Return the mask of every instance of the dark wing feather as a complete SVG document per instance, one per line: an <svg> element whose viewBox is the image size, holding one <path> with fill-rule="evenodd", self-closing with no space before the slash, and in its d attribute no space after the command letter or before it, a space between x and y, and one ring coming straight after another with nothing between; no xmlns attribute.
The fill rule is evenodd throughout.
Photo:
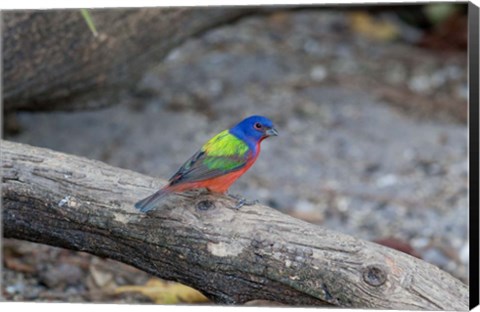
<svg viewBox="0 0 480 312"><path fill-rule="evenodd" d="M205 151L200 150L189 159L182 166L170 179L170 185L174 185L178 183L193 182L205 180L221 176L230 172L238 170L244 167L248 160L246 156L235 156L231 155L227 156L208 156Z"/></svg>
<svg viewBox="0 0 480 312"><path fill-rule="evenodd" d="M188 160L183 165L170 180L170 185L187 182L193 182L205 180L221 176L233 171L239 170L245 166L251 153L247 144L230 133L227 129L218 134L207 142L203 147Z"/></svg>

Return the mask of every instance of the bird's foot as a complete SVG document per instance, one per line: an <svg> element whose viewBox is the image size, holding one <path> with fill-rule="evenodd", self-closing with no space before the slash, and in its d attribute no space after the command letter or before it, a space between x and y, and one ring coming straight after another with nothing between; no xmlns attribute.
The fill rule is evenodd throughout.
<svg viewBox="0 0 480 312"><path fill-rule="evenodd" d="M239 209L243 206L248 206L257 204L260 202L257 200L248 200L245 198L239 195L232 194L228 193L228 197L229 196L232 198L237 200L237 202L235 206L234 205L234 209Z"/></svg>
<svg viewBox="0 0 480 312"><path fill-rule="evenodd" d="M249 206L254 205L259 203L259 201L257 200L248 200L244 198L242 198L238 200L236 206L233 208L238 209L239 209L243 206Z"/></svg>

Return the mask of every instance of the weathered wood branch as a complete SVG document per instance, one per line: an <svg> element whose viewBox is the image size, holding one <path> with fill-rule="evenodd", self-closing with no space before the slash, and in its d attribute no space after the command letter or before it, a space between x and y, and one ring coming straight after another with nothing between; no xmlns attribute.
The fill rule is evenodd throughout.
<svg viewBox="0 0 480 312"><path fill-rule="evenodd" d="M228 303L240 303L256 299L264 299L299 305L323 305L328 304L345 307L399 309L468 310L468 287L437 267L403 253L301 221L262 205L246 206L238 210L232 208L235 203L232 199L199 192L169 196L159 209L145 215L133 209L133 203L154 191L161 185L159 180L130 171L112 167L100 162L21 144L1 141L3 176L3 227L5 236L84 251L130 264L159 277L180 282L198 289L217 302Z"/></svg>
<svg viewBox="0 0 480 312"><path fill-rule="evenodd" d="M239 17L255 10L254 8L223 7L188 7L182 8L100 9L89 10L100 35L94 38L79 10L48 10L10 11L2 12L3 25L3 103L5 112L21 110L37 111L46 110L70 110L95 108L113 104L134 86L148 68L156 66L169 52L187 39L215 26L232 21Z"/></svg>

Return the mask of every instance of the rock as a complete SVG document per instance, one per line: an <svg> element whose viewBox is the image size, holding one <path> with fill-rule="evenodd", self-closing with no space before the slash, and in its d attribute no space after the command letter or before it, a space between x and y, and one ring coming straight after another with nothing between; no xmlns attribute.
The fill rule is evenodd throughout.
<svg viewBox="0 0 480 312"><path fill-rule="evenodd" d="M414 249L422 249L426 247L430 244L431 240L429 238L425 237L416 237L418 238L411 239L410 243Z"/></svg>
<svg viewBox="0 0 480 312"><path fill-rule="evenodd" d="M430 263L434 264L440 267L444 267L448 266L451 260L447 257L446 258L445 254L436 248L430 248L422 254L422 258L426 261Z"/></svg>
<svg viewBox="0 0 480 312"><path fill-rule="evenodd" d="M315 81L320 82L324 80L328 75L327 69L323 66L321 65L317 65L313 67L310 73L311 78Z"/></svg>
<svg viewBox="0 0 480 312"><path fill-rule="evenodd" d="M48 266L48 268L40 273L40 281L50 288L63 288L69 285L74 285L78 283L82 280L84 276L84 272L77 266L66 263L62 263L57 266Z"/></svg>
<svg viewBox="0 0 480 312"><path fill-rule="evenodd" d="M459 253L459 257L461 262L464 264L468 265L469 261L469 242L467 241L461 249Z"/></svg>

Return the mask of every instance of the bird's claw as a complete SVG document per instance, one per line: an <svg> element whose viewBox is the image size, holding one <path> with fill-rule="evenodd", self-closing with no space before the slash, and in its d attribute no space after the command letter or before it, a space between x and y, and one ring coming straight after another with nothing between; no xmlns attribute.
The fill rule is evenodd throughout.
<svg viewBox="0 0 480 312"><path fill-rule="evenodd" d="M248 206L257 204L260 202L257 200L247 200L243 198L238 200L236 206L233 208L238 209L239 209L243 206Z"/></svg>
<svg viewBox="0 0 480 312"><path fill-rule="evenodd" d="M237 202L235 206L234 205L234 209L239 209L243 206L249 206L254 205L259 203L259 201L257 200L248 200L238 195L231 194L227 194L231 197L237 200Z"/></svg>

